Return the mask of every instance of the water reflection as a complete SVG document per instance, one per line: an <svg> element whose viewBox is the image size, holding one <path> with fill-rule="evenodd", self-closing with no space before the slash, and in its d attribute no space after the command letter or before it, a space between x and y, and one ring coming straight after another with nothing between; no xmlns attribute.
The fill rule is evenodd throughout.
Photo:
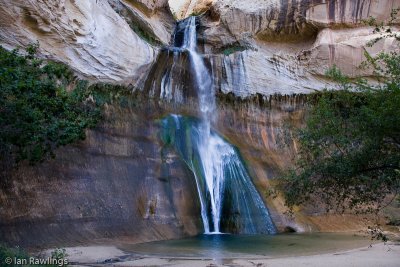
<svg viewBox="0 0 400 267"><path fill-rule="evenodd" d="M347 234L314 233L310 234L289 234L267 235L233 235L229 234L217 235L201 235L191 238L177 240L154 242L132 245L123 245L122 249L129 252L145 255L171 257L195 257L211 259L223 259L239 257L243 258L250 257L275 257L309 255L334 252L352 249L370 245L372 241L366 237Z"/></svg>

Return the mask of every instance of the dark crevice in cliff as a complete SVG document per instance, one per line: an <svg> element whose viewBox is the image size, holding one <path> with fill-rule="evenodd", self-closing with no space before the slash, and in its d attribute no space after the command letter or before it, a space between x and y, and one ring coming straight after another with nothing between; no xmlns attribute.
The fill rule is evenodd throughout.
<svg viewBox="0 0 400 267"><path fill-rule="evenodd" d="M278 94L267 96L261 94L257 94L245 97L236 96L231 92L226 94L221 92L220 91L217 95L218 102L222 104L228 104L235 108L239 109L250 105L262 108L268 108L266 109L277 108L286 109L286 111L292 111L296 109L303 108L307 103L312 96L305 94L300 94L282 95Z"/></svg>
<svg viewBox="0 0 400 267"><path fill-rule="evenodd" d="M121 16L128 24L135 33L142 39L148 43L155 46L160 46L163 44L156 35L151 27L142 16L138 12L138 11L127 6L123 2L116 0L110 0L109 2L111 7L115 10L115 12ZM138 8L138 10L144 10L139 8Z"/></svg>

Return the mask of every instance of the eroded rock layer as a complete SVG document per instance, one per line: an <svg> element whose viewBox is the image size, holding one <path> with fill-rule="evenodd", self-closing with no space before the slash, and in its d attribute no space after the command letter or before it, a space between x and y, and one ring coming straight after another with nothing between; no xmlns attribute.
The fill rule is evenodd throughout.
<svg viewBox="0 0 400 267"><path fill-rule="evenodd" d="M297 35L300 40L302 36L307 37L309 33L313 29L323 28L335 26L349 26L353 27L362 23L363 20L373 17L380 21L385 20L389 20L392 10L400 6L400 2L395 0L385 0L381 1L365 0L332 0L328 1L320 0L272 0L266 1L262 0L250 1L222 0L216 0L211 8L219 17L222 24L226 26L233 35L238 39L243 39L247 34L256 35L261 39L269 40L274 39L289 40L289 36Z"/></svg>
<svg viewBox="0 0 400 267"><path fill-rule="evenodd" d="M126 242L135 243L157 240L181 238L202 233L203 229L195 179L189 168L180 158L174 148L163 143L160 138L161 120L168 114L174 113L197 116L197 101L188 100L185 104L173 104L163 101L144 101L148 96L122 96L107 107L104 122L95 129L89 131L85 141L59 149L56 158L36 166L25 166L13 173L0 189L0 239L4 242L25 247L45 247L112 242ZM349 217L330 215L327 221L321 209L309 209L290 217L285 215L287 210L281 197L271 198L268 194L270 187L286 167L290 166L298 145L290 139L286 124L301 125L304 114L304 96L275 96L267 99L261 96L245 101L230 94L228 96L221 94L218 99L219 118L213 127L230 142L238 148L255 185L263 200L267 204L274 222L278 230L294 229L298 231L325 231L360 230L368 223L355 216Z"/></svg>
<svg viewBox="0 0 400 267"><path fill-rule="evenodd" d="M382 51L392 51L399 48L392 37L380 41L371 47L366 44L380 35L373 32L374 28L366 26L362 21L374 16L379 21L390 21L392 10L400 6L400 0L372 1L368 0L352 1L299 1L295 0L283 1L243 1L219 0L214 2L209 11L201 17L202 42L204 46L204 52L213 58L213 68L218 87L224 92L233 92L237 95L246 96L257 93L261 93L265 95L307 93L324 88L328 83L325 74L326 70L334 65L338 66L344 73L352 77L370 77L372 73L359 68L360 64L366 59L363 53L367 52L373 56ZM398 30L396 26L400 19L395 17L392 23L393 30Z"/></svg>
<svg viewBox="0 0 400 267"><path fill-rule="evenodd" d="M389 51L397 48L391 39L382 40L370 49L366 44L377 36L371 27L365 27L362 21L372 16L379 21L389 21L393 9L400 7L400 0L385 0L381 1L365 0L342 0L322 1L299 0L245 1L223 0L203 1L186 1L183 12L187 15L207 12L201 16L201 41L204 47L204 52L211 58L217 87L224 92L231 92L244 97L258 92L265 95L278 94L308 93L326 87L325 71L334 64L341 68L345 73L353 77L372 75L358 67L365 58L363 53L367 51L373 55L382 50ZM168 1L124 0L65 0L56 2L44 0L15 1L1 0L0 44L10 49L39 41L42 55L68 64L84 78L96 81L131 84L142 89L152 65L156 64L161 47L169 44L174 25L172 15L168 7ZM398 24L399 18L391 22Z"/></svg>
<svg viewBox="0 0 400 267"><path fill-rule="evenodd" d="M134 82L145 74L150 64L154 61L158 50L146 40L146 31L151 32L153 36L162 42L167 43L170 39L173 23L171 16L167 14L168 9L165 2L159 1L137 1L77 0L50 1L44 0L14 1L0 0L0 44L7 48L24 47L30 43L39 42L41 55L66 63L82 76L87 79L108 82ZM118 4L135 13L130 16L135 18L136 32L131 29L127 22L113 8Z"/></svg>
<svg viewBox="0 0 400 267"><path fill-rule="evenodd" d="M196 187L193 175L173 150L164 147L158 135L160 126L157 120L162 114L161 108L156 104L149 104L138 105L136 101L129 98L123 98L121 103L126 100L125 109L118 104L107 108L105 115L105 122L95 129L88 131L86 141L57 150L57 158L34 167L25 166L10 176L9 183L2 184L0 191L0 241L27 247L37 246L45 247L84 243L92 243L101 238L125 238L135 242L178 238L183 236L199 234L201 228L200 205L196 196Z"/></svg>

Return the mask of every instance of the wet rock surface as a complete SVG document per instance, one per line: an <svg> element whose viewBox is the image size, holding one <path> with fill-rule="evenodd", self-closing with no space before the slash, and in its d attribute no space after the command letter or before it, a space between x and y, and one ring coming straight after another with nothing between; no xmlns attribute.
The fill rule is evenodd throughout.
<svg viewBox="0 0 400 267"><path fill-rule="evenodd" d="M1 187L0 196L0 239L4 242L8 242L26 247L39 246L43 247L90 242L103 238L126 237L138 242L176 238L189 235L196 235L201 228L200 209L196 193L195 181L191 173L173 150L165 148L158 137L159 127L151 106L142 106L138 108L127 108L123 109L110 107L107 111L106 121L94 130L90 130L85 141L73 146L62 148L57 151L57 158L34 167L25 166L10 176L9 183Z"/></svg>
<svg viewBox="0 0 400 267"><path fill-rule="evenodd" d="M137 93L107 106L104 122L95 129L89 131L85 141L59 149L56 159L34 166L25 166L12 174L0 189L0 239L10 244L34 248L45 248L57 246L73 246L81 244L101 244L116 240L124 240L133 243L180 238L199 234L203 232L198 194L193 173L181 159L173 147L164 145L160 136L161 119L172 113L199 116L195 100L188 98L183 104L153 99ZM323 209L307 208L291 217L286 215L287 210L281 197L273 198L267 193L284 169L291 165L298 146L291 138L287 125L302 125L304 117L304 96L277 96L266 98L260 95L246 101L231 94L219 94L218 99L218 119L212 127L237 148L260 195L267 206L277 230L283 232L290 228L298 232L309 231L348 231L364 229L369 221L356 216L325 215Z"/></svg>

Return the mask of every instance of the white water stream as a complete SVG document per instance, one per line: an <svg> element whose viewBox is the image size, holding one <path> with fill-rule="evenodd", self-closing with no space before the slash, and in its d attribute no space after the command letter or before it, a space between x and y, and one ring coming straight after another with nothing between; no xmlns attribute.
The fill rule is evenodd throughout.
<svg viewBox="0 0 400 267"><path fill-rule="evenodd" d="M172 132L173 137L168 139L174 140L177 149L195 175L201 208L201 213L205 234L216 234L221 233L221 224L234 228L243 233L274 233L275 229L268 211L253 184L242 161L235 148L212 130L211 126L217 117L215 94L212 78L202 56L197 51L197 44L196 17L190 17L183 21L179 22L178 28L181 39L183 31L183 40L176 39L174 49L174 61L180 53L188 52L189 56L191 69L197 93L201 118L199 122L195 122L182 116L172 115L164 120L166 136ZM171 77L167 71L168 80L176 77ZM224 211L227 218L223 217ZM163 90L164 94L169 90Z"/></svg>

